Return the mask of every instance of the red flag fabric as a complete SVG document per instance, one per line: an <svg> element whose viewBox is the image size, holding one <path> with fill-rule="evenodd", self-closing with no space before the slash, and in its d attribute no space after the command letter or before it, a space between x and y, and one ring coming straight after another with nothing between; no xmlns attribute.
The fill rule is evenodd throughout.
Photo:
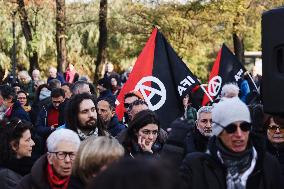
<svg viewBox="0 0 284 189"><path fill-rule="evenodd" d="M210 102L210 100L208 96L209 95L213 101L219 99L220 97L221 90L224 84L229 83L236 83L241 89L241 85L245 82L243 81L250 82L244 79L244 74L246 70L239 60L236 57L229 49L224 43L222 47L219 51L211 72L209 77L209 81L206 90L208 95L204 94L202 105L204 106Z"/></svg>
<svg viewBox="0 0 284 189"><path fill-rule="evenodd" d="M153 62L154 58L155 42L156 35L158 30L155 28L152 33L141 53L137 59L135 64L131 72L127 81L123 87L122 88L117 98L117 102L116 111L119 120L121 120L123 116L125 111L123 102L124 100L124 96L126 93L134 90L136 85L140 80L142 78L146 76L148 76L152 74ZM146 85L150 86L151 84L149 81Z"/></svg>
<svg viewBox="0 0 284 189"><path fill-rule="evenodd" d="M116 111L120 119L122 118L124 111L123 101L124 95L128 92L135 90L139 91L143 96L150 110L152 110L156 112L160 119L161 125L163 128L167 128L173 120L182 115L184 110L182 103L183 96L193 89L197 85L199 85L197 78L192 74L184 62L178 56L162 34L155 28L152 33L142 52L141 52L127 81L121 90L117 100L118 100Z"/></svg>

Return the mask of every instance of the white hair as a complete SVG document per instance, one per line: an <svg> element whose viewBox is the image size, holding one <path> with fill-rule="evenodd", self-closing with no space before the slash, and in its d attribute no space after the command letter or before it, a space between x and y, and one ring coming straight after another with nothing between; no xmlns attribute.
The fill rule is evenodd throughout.
<svg viewBox="0 0 284 189"><path fill-rule="evenodd" d="M46 142L47 146L47 150L50 152L54 152L56 149L59 143L63 141L72 143L76 145L76 149L78 149L80 144L80 140L78 134L77 134L73 131L69 129L57 129L49 135Z"/></svg>
<svg viewBox="0 0 284 189"><path fill-rule="evenodd" d="M55 70L55 72L57 72L57 68L53 67L55 66L50 66L49 71L51 70Z"/></svg>
<svg viewBox="0 0 284 189"><path fill-rule="evenodd" d="M21 76L25 78L26 78L27 81L30 81L31 79L31 78L28 72L24 70L23 71L19 71L18 74L19 79Z"/></svg>
<svg viewBox="0 0 284 189"><path fill-rule="evenodd" d="M225 84L222 88L221 93L221 98L224 97L230 98L238 96L240 88L239 90L239 88L237 84L235 83L229 83Z"/></svg>
<svg viewBox="0 0 284 189"><path fill-rule="evenodd" d="M197 115L197 119L199 119L201 113L212 113L212 108L214 107L210 106L203 106L198 110Z"/></svg>
<svg viewBox="0 0 284 189"><path fill-rule="evenodd" d="M32 72L32 74L36 73L40 74L40 71L38 69L34 69Z"/></svg>

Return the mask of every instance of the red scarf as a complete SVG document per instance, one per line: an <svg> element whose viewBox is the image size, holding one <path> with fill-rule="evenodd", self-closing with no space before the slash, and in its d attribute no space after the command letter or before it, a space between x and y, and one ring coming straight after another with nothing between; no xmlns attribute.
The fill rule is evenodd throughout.
<svg viewBox="0 0 284 189"><path fill-rule="evenodd" d="M47 174L49 185L50 185L52 189L66 189L68 186L70 178L70 176L67 177L62 179L55 175L53 169L49 163L47 163Z"/></svg>

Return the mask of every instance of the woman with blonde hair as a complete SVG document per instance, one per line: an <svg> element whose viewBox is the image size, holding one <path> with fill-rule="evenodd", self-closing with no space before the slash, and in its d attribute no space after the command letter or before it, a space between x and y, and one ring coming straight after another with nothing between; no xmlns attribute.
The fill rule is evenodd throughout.
<svg viewBox="0 0 284 189"><path fill-rule="evenodd" d="M73 166L71 179L68 188L83 188L89 184L90 180L102 171L106 169L108 165L124 156L124 149L115 138L103 136L95 137L97 136L91 136L82 142L80 146Z"/></svg>

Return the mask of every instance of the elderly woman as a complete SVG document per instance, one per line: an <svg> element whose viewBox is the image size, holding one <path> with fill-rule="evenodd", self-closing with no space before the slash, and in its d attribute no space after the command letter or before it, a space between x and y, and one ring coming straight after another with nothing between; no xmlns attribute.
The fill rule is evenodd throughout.
<svg viewBox="0 0 284 189"><path fill-rule="evenodd" d="M94 137L96 136L91 136L82 142L78 151L78 154L74 163L73 171L73 175L68 188L75 188L73 189L81 188L85 188L85 186L89 184L90 180L102 171L106 169L108 165L124 156L124 149L115 138L112 138L104 136Z"/></svg>
<svg viewBox="0 0 284 189"><path fill-rule="evenodd" d="M50 134L47 140L47 148L48 152L35 162L31 170L31 173L23 178L17 188L21 188L30 189L30 188L37 189L66 189L68 186L72 169L72 165L74 161L80 144L80 140L78 136L74 131L67 129L59 129Z"/></svg>
<svg viewBox="0 0 284 189"><path fill-rule="evenodd" d="M282 175L284 176L284 118L279 116L275 116L269 115L267 114L266 118L268 119L264 122L264 125L267 129L267 148L268 152L274 156L276 158L277 158L281 166Z"/></svg>
<svg viewBox="0 0 284 189"><path fill-rule="evenodd" d="M14 119L9 122L3 121L0 124L0 136L1 140L0 145L0 184L1 188L6 189L15 188L18 184L21 178L25 175L29 173L33 163L30 157L32 153L33 147L35 144L31 137L30 128L31 130L31 124L27 122L23 122L18 119Z"/></svg>
<svg viewBox="0 0 284 189"><path fill-rule="evenodd" d="M156 156L160 151L165 141L161 135L159 135L160 131L160 124L159 120L157 116L153 111L149 110L143 110L136 114L129 124L129 126L124 134L118 137L118 139L125 149L126 153L126 156L129 156L133 158L138 155L146 154L151 155L155 154Z"/></svg>

